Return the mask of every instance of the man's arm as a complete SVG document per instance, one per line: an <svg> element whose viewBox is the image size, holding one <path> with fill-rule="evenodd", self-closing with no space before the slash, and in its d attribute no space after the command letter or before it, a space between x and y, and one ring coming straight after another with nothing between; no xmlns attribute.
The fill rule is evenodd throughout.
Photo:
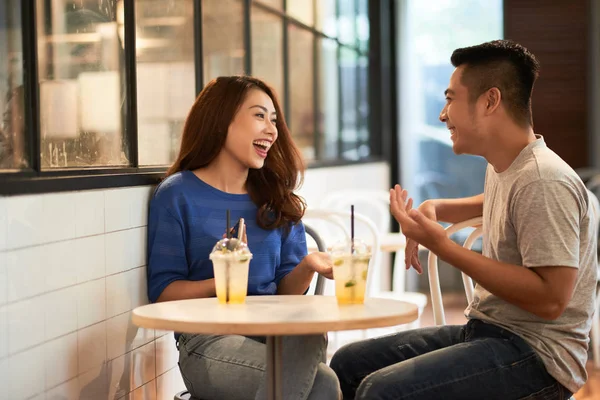
<svg viewBox="0 0 600 400"><path fill-rule="evenodd" d="M477 196L455 199L437 199L427 200L420 205L418 209L422 214L431 220L436 222L440 221L444 222L457 223L483 215L483 205L484 197L483 193ZM419 242L407 236L407 241L405 249L405 265L408 270L412 265L418 273L422 273L423 269L418 256L418 248Z"/></svg>
<svg viewBox="0 0 600 400"><path fill-rule="evenodd" d="M450 240L442 227L417 210L411 210L406 205L407 193L398 186L391 194L391 206L393 215L397 219L406 235L429 249L441 258L471 277L490 292L508 302L545 319L555 319L559 317L571 299L577 276L579 264L579 225L580 205L573 190L560 182L553 182L532 183L514 197L511 209L511 218L517 234L517 243L522 265L515 265L494 260L466 249Z"/></svg>
<svg viewBox="0 0 600 400"><path fill-rule="evenodd" d="M432 217L435 216L435 221L453 223L457 223L483 215L483 205L484 197L483 193L478 195L466 198L450 199L438 199L426 200L419 208L428 218L433 219Z"/></svg>
<svg viewBox="0 0 600 400"><path fill-rule="evenodd" d="M571 299L577 275L577 269L570 267L554 266L529 268L496 261L464 248L446 238L437 248L431 250L439 256L439 257L468 275L491 293L516 306L545 319L552 320L557 319L562 313Z"/></svg>

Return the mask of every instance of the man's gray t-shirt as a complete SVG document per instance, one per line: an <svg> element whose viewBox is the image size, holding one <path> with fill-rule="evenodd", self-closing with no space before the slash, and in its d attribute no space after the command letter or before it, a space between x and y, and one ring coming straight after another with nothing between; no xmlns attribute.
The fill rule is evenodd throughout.
<svg viewBox="0 0 600 400"><path fill-rule="evenodd" d="M546 320L507 302L476 285L473 301L465 311L468 318L481 320L500 326L517 334L530 344L540 356L549 374L573 393L583 386L588 377L585 368L594 303L597 274L597 223L589 193L576 173L555 153L547 147L542 137L538 136L537 140L528 145L518 156L507 170L497 174L491 164L487 167L484 194L483 221L483 255L492 259L529 268L548 266L563 266L577 268L578 272L572 298L562 315L557 320Z"/></svg>

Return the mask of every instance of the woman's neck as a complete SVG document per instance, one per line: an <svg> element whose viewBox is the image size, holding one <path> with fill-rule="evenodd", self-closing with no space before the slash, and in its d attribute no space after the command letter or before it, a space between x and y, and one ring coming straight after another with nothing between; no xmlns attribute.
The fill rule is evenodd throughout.
<svg viewBox="0 0 600 400"><path fill-rule="evenodd" d="M247 194L246 184L249 169L241 167L239 163L233 162L233 160L225 160L224 157L218 157L206 167L192 171L196 176L206 183L224 192L232 194Z"/></svg>

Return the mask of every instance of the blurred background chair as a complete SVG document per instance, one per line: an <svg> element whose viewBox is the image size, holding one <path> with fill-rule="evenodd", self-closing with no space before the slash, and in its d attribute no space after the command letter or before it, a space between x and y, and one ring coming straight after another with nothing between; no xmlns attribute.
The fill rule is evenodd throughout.
<svg viewBox="0 0 600 400"><path fill-rule="evenodd" d="M372 285L371 296L389 298L409 302L418 305L420 316L427 303L427 296L422 293L406 291L406 278L407 274L404 263L404 253L406 242L404 235L398 231L392 231L389 195L389 191L347 190L341 190L326 195L321 202L321 207L326 209L349 210L351 205L355 205L355 210L371 220L380 238L379 249L381 253L375 268L380 271ZM415 328L420 326L420 319L406 327ZM391 267L390 258L394 259ZM413 270L409 273L417 274Z"/></svg>

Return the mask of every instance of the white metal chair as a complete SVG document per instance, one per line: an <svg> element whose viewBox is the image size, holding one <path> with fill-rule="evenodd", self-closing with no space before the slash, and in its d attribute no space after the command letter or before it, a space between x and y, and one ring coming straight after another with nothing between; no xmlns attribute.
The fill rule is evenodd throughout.
<svg viewBox="0 0 600 400"><path fill-rule="evenodd" d="M389 192L384 190L354 190L350 189L333 192L324 197L320 205L326 209L348 210L352 204L359 208L361 213L372 220L379 235L381 255L375 267L378 272L374 279L372 296L406 301L417 305L421 314L429 301L425 294L416 292L406 292L406 273L404 263L404 254L406 239L400 232L391 232L391 216L389 206ZM383 253L396 253L393 269L393 280L390 290L381 287L389 287L389 270L385 269L386 265ZM401 328L418 328L420 324L420 318L414 322Z"/></svg>
<svg viewBox="0 0 600 400"><path fill-rule="evenodd" d="M432 306L434 321L434 325L445 325L445 316L443 306L441 290L439 278L438 265L438 257L431 251L428 258L428 271ZM476 240L482 235L482 218L478 217L448 226L445 233L449 236L467 227L477 227L467 238L463 246L468 249L471 249ZM469 303L473 300L473 286L472 279L467 275L461 272L466 296Z"/></svg>
<svg viewBox="0 0 600 400"><path fill-rule="evenodd" d="M369 218L361 213L355 213L356 231L363 232L362 228L366 228L371 240L360 234L357 237L364 239L372 246L372 256L368 271L367 282L366 296L375 297L392 298L398 300L409 302L418 306L420 317L427 303L427 295L420 293L393 292L381 290L379 283L382 275L381 266L381 240L380 231L373 221ZM350 212L328 209L310 208L306 210L304 219L310 221L312 226L321 228L319 231L321 235L326 241L329 246L333 240L340 238L339 233L342 233L341 237L345 239L349 239L349 233L347 226L350 220ZM416 328L420 326L420 318L409 325L404 325L396 329ZM338 235L337 236L327 228L327 223L336 227ZM330 234L321 234L321 229ZM316 221L326 222L325 226ZM402 272L405 268L402 264Z"/></svg>

